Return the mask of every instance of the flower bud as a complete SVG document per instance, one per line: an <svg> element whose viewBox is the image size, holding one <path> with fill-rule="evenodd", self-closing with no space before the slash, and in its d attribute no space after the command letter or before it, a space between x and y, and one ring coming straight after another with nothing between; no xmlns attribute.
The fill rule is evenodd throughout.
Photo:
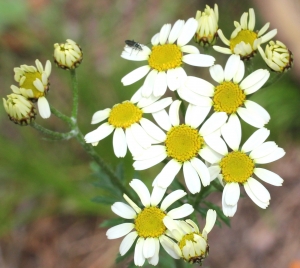
<svg viewBox="0 0 300 268"><path fill-rule="evenodd" d="M59 67L66 70L74 69L78 67L82 61L83 59L83 55L81 47L75 43L75 42L70 39L66 39L67 42L59 44L57 43L54 44L54 61L58 67Z"/></svg>

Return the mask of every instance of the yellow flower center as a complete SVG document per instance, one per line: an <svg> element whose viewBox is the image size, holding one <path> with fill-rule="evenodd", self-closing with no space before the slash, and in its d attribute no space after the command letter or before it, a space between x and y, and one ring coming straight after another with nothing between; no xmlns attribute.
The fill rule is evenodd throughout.
<svg viewBox="0 0 300 268"><path fill-rule="evenodd" d="M197 130L187 125L183 124L182 125L176 126L172 128L168 131L167 136L165 143L168 156L175 159L180 162L185 162L191 159L196 156L203 145L204 141L203 137L199 134Z"/></svg>
<svg viewBox="0 0 300 268"><path fill-rule="evenodd" d="M230 42L230 48L233 53L234 51L235 46L239 44L239 43L243 41L244 43L249 44L250 44L253 49L253 44L254 42L257 38L257 33L254 32L249 30L241 30L237 35L237 36L231 39Z"/></svg>
<svg viewBox="0 0 300 268"><path fill-rule="evenodd" d="M33 82L37 79L41 80L42 82L42 77L41 73L37 72L26 72L24 75L26 78L22 85L19 86L26 89L31 89L34 95L34 99L35 97L36 99L44 96L46 91L46 90L43 92L39 91L34 85Z"/></svg>
<svg viewBox="0 0 300 268"><path fill-rule="evenodd" d="M247 181L249 177L253 174L253 171L255 166L253 160L249 158L249 156L242 152L237 151L233 151L228 154L224 157L223 158L220 163L221 171L223 178L227 183L234 182L243 183Z"/></svg>
<svg viewBox="0 0 300 268"><path fill-rule="evenodd" d="M165 224L164 226L163 220L166 215L167 214L160 209L156 207L148 207L141 211L137 216L135 220L135 228L140 238L141 237L145 237L143 238L152 237L152 238L159 237L165 233L166 229Z"/></svg>
<svg viewBox="0 0 300 268"><path fill-rule="evenodd" d="M244 92L240 89L239 85L235 84L232 82L223 82L215 88L215 91L213 99L214 110L218 112L225 112L229 114L235 113L238 108L239 107L243 104L246 98L246 96Z"/></svg>
<svg viewBox="0 0 300 268"><path fill-rule="evenodd" d="M194 239L194 234L198 234L197 233L193 233L195 232L188 234L184 235L179 243L179 246L181 250L182 250L185 245L186 245L186 241L191 241L195 243L197 242Z"/></svg>
<svg viewBox="0 0 300 268"><path fill-rule="evenodd" d="M139 122L142 117L143 111L140 109L132 103L127 101L120 104L115 105L112 109L109 116L108 121L110 124L117 128L127 128L133 124Z"/></svg>
<svg viewBox="0 0 300 268"><path fill-rule="evenodd" d="M162 45L153 46L152 51L149 57L148 62L150 67L160 72L165 71L178 67L182 65L182 53L179 46L178 46L174 44L166 44Z"/></svg>

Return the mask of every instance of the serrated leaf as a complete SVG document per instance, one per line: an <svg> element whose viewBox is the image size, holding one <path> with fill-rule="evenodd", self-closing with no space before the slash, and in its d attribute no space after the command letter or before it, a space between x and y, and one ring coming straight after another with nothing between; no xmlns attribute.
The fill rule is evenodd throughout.
<svg viewBox="0 0 300 268"><path fill-rule="evenodd" d="M99 226L100 227L110 227L115 226L119 224L121 224L125 222L125 219L121 218L112 218L114 219L109 219L102 222Z"/></svg>

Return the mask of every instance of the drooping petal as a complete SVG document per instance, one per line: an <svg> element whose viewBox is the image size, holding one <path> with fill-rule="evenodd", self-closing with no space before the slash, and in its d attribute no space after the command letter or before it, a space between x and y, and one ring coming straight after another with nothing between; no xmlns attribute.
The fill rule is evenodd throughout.
<svg viewBox="0 0 300 268"><path fill-rule="evenodd" d="M201 185L199 176L197 172L189 161L186 161L183 165L183 171L185 182L189 191L193 194L199 193L201 189Z"/></svg>
<svg viewBox="0 0 300 268"><path fill-rule="evenodd" d="M127 149L127 143L125 134L122 128L116 128L113 137L113 146L114 152L117 158L118 157L123 157L126 155Z"/></svg>
<svg viewBox="0 0 300 268"><path fill-rule="evenodd" d="M229 188L224 188L222 196L222 209L225 216L229 217L233 217L236 212L237 208L237 204L233 206L229 205L227 205L225 201L226 191Z"/></svg>
<svg viewBox="0 0 300 268"><path fill-rule="evenodd" d="M204 233L204 231L208 234L212 229L215 223L217 216L217 214L215 210L210 209L207 211L206 218L206 222L205 226L203 230Z"/></svg>
<svg viewBox="0 0 300 268"><path fill-rule="evenodd" d="M38 100L38 109L40 114L42 118L46 119L50 117L51 116L51 112L49 104L46 98L44 97L40 97Z"/></svg>
<svg viewBox="0 0 300 268"><path fill-rule="evenodd" d="M236 205L239 199L240 195L240 188L238 183L227 183L225 186L224 191L226 187L227 188L226 191L225 200L224 200L227 205L232 206Z"/></svg>
<svg viewBox="0 0 300 268"><path fill-rule="evenodd" d="M194 158L190 160L191 164L198 174L204 187L209 185L210 183L210 175L209 171L207 167L201 160L197 158Z"/></svg>
<svg viewBox="0 0 300 268"><path fill-rule="evenodd" d="M135 248L134 255L134 262L136 266L143 266L144 262L145 262L145 258L143 254L143 248L145 240L144 238L140 237L137 241Z"/></svg>
<svg viewBox="0 0 300 268"><path fill-rule="evenodd" d="M241 135L241 126L240 121L237 115L235 114L231 114L229 117L228 122L221 127L221 132L224 139L229 147L233 150L238 150L238 149L240 145L242 133Z"/></svg>
<svg viewBox="0 0 300 268"><path fill-rule="evenodd" d="M153 256L155 253L155 243L154 238L150 237L148 237L147 239L146 237L143 247L143 254L145 258L149 258L153 257Z"/></svg>
<svg viewBox="0 0 300 268"><path fill-rule="evenodd" d="M153 256L147 259L147 260L149 263L150 264L154 266L156 266L158 264L159 258L159 251L160 247L159 240L158 238L154 238L154 244L155 250Z"/></svg>

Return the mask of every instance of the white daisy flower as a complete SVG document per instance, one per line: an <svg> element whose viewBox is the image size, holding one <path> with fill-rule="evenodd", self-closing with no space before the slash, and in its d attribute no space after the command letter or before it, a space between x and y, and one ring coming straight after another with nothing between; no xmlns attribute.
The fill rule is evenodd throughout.
<svg viewBox="0 0 300 268"><path fill-rule="evenodd" d="M197 11L196 15L196 19L198 22L198 27L194 38L196 42L200 44L201 46L205 47L214 45L216 41L218 36L217 32L218 28L218 21L219 17L218 6L219 5L215 4L214 9L210 8L207 4L205 9L202 13L201 11Z"/></svg>
<svg viewBox="0 0 300 268"><path fill-rule="evenodd" d="M14 76L15 80L19 83L19 87L12 85L11 88L14 93L22 95L35 103L37 100L38 108L39 112L42 118L49 118L51 114L50 107L48 102L45 96L49 90L49 78L51 71L51 64L49 60L47 60L46 64L44 69L40 61L36 60L36 66L21 65L20 67L14 68L15 75Z"/></svg>
<svg viewBox="0 0 300 268"><path fill-rule="evenodd" d="M216 86L200 78L189 76L182 87L178 91L181 98L193 104L206 107L209 106L213 108L213 116L216 114L223 114L228 120L228 124L229 124L238 131L241 127L239 117L249 124L259 129L269 122L270 116L268 112L260 105L248 99L248 95L252 94L260 89L268 79L270 75L269 71L262 69L258 69L243 79L245 69L244 62L236 55L231 55L228 60L224 69L219 65L215 65L210 68L211 77L219 84Z"/></svg>
<svg viewBox="0 0 300 268"><path fill-rule="evenodd" d="M233 151L229 152L226 146L223 146L224 150L220 158L209 167L211 179L217 177L224 186L222 197L222 203L223 213L227 216L232 217L235 213L237 209L237 205L240 195L240 189L239 184L243 184L246 192L255 204L264 209L269 205L270 195L267 189L257 180L253 176L255 175L262 180L274 186L281 186L283 182L282 178L276 174L268 170L257 167L257 165L270 163L279 159L285 155L285 151L281 148L278 147L276 143L271 141L265 142L270 133L270 131L265 128L259 129L253 133L240 149L241 134L229 128L227 128L223 136L227 144Z"/></svg>
<svg viewBox="0 0 300 268"><path fill-rule="evenodd" d="M148 64L138 68L123 77L121 81L126 86L134 83L147 75L142 90L142 94L144 97L148 97L152 94L155 96L162 96L168 88L173 91L177 90L185 76L185 72L182 67L183 63L200 67L208 67L213 65L215 60L212 56L200 54L199 50L195 46L187 45L187 44L193 37L198 27L198 23L193 17L184 22L183 20L178 20L171 28L171 24L166 24L161 28L160 32L153 36L151 41L152 45L152 50L145 45L139 44L139 49L133 48L129 46L125 46L124 50L121 55L124 59L135 61L142 61L147 60Z"/></svg>
<svg viewBox="0 0 300 268"><path fill-rule="evenodd" d="M174 250L177 256L177 258L181 258L190 263L197 263L201 265L203 260L207 257L209 253L208 234L212 229L216 221L217 215L215 210L209 209L206 216L206 224L201 234L198 227L196 223L189 219L185 221L171 220L167 217L163 220L168 229L167 233L169 236L177 241L177 243L172 242L168 244L168 250Z"/></svg>
<svg viewBox="0 0 300 268"><path fill-rule="evenodd" d="M22 125L27 125L34 121L35 119L36 114L36 110L33 104L33 103L23 96L18 94L14 94L14 93L7 96L7 100L3 98L3 104L6 111L8 115L10 120L17 124Z"/></svg>
<svg viewBox="0 0 300 268"><path fill-rule="evenodd" d="M267 46L266 46L265 51L265 53L259 45L258 49L262 57L266 63L273 71L281 73L287 71L292 68L293 62L293 55L291 51L281 42L277 40L276 42L272 41L271 40Z"/></svg>
<svg viewBox="0 0 300 268"><path fill-rule="evenodd" d="M67 39L65 43L60 43L62 44L55 43L54 46L54 61L58 67L59 67L66 70L73 69L77 68L79 66L83 59L83 55L81 47L75 42L71 39Z"/></svg>
<svg viewBox="0 0 300 268"><path fill-rule="evenodd" d="M135 265L142 266L146 260L153 265L157 265L159 258L160 243L171 256L176 256L175 251L168 247L171 239L165 236L167 229L164 223L164 218L167 217L170 219L178 219L183 218L191 214L194 210L192 206L188 204L175 208L167 212L167 209L176 201L187 194L182 190L177 190L169 194L161 201L166 191L167 190L159 187L154 187L153 191L151 195L146 186L143 182L137 179L133 179L130 184L130 185L138 195L144 208L138 207L127 195L123 195L129 205L122 202L117 202L112 205L112 211L119 216L125 219L134 220L134 222L120 224L109 229L106 234L109 239L115 239L125 236L120 245L120 254L124 255L131 247L138 236L135 248L134 259ZM160 206L157 205L161 202Z"/></svg>
<svg viewBox="0 0 300 268"><path fill-rule="evenodd" d="M202 158L211 163L219 159L219 155L213 149L219 145L222 140L218 130L219 126L224 124L226 117L224 114L218 114L212 117L203 124L199 130L197 129L204 120L211 107L200 107L189 104L185 117L185 124L180 124L179 119L179 108L181 101L176 100L171 104L168 115L164 109L152 115L162 129L166 130L166 134L164 134L163 145L153 145L148 149L144 151L141 155L135 156L133 165L136 170L143 170L151 167L161 162L167 157L171 159L164 167L154 180L153 185L157 185L161 187L166 188L170 185L182 166L185 180L187 187L192 194L200 192L201 187L200 178L204 187L210 184L210 179L207 167L197 156L200 155Z"/></svg>
<svg viewBox="0 0 300 268"><path fill-rule="evenodd" d="M164 138L164 134L162 130L149 120L143 117L143 114L148 113L155 113L165 108L171 104L172 98L170 97L159 100L159 97L141 98L141 90L139 89L130 101L125 101L119 104L114 105L113 107L98 111L92 116L92 124L96 124L106 119L108 119L106 123L101 124L97 129L85 135L85 141L94 145L97 145L99 141L105 138L115 130L113 137L113 146L114 152L117 157L125 157L128 147L132 155L138 155L145 149L149 148L153 144L162 142Z"/></svg>
<svg viewBox="0 0 300 268"><path fill-rule="evenodd" d="M241 59L248 59L255 55L259 45L267 42L273 38L277 33L277 29L274 29L266 34L265 34L269 27L270 23L265 24L260 31L254 31L255 25L255 16L254 9L250 7L249 12L249 22L247 22L248 16L248 12L244 12L240 19L240 23L236 21L234 22L235 30L233 31L229 40L225 37L221 29L218 30L218 34L220 38L225 45L229 46L229 48L226 48L218 46L212 46L217 51L226 54L235 54L240 55Z"/></svg>

